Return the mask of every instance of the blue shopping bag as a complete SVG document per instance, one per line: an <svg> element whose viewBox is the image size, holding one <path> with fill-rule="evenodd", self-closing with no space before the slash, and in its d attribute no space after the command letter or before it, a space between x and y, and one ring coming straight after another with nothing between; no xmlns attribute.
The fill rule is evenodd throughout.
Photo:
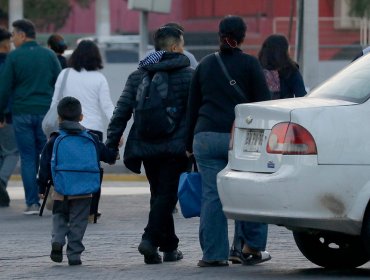
<svg viewBox="0 0 370 280"><path fill-rule="evenodd" d="M181 210L182 213L185 218L198 217L200 216L201 204L202 189L201 182L201 175L197 171L196 165L194 161L194 172L185 172L180 175L178 191L178 197Z"/></svg>

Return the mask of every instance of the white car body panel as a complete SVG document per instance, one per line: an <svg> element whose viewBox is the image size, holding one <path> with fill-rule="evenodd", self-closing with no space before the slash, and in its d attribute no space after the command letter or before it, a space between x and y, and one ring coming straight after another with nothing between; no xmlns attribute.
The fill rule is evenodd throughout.
<svg viewBox="0 0 370 280"><path fill-rule="evenodd" d="M234 147L229 153L229 162L226 168L218 174L218 189L225 213L229 218L263 222L282 225L295 228L308 228L333 231L356 235L360 234L364 212L370 197L370 140L370 125L361 125L364 120L363 116L370 116L370 101L360 104L339 100L304 97L295 99L277 100L236 106L236 114L234 140ZM289 121L301 125L309 131L315 140L318 151L318 155L293 155L271 154L266 152L267 141L272 128L277 123ZM262 147L256 152L243 152L246 129L264 129Z"/></svg>

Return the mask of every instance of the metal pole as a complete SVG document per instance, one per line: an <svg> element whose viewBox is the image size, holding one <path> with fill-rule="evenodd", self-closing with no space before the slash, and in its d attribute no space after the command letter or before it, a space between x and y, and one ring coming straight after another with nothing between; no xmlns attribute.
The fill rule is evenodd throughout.
<svg viewBox="0 0 370 280"><path fill-rule="evenodd" d="M140 14L140 47L139 58L140 60L144 58L147 52L148 44L148 33L149 35L148 28L148 12L146 11L141 11Z"/></svg>
<svg viewBox="0 0 370 280"><path fill-rule="evenodd" d="M302 55L303 59L303 78L306 85L308 87L311 89L318 84L319 56L319 28L318 5L318 0L312 0L308 1L303 1L304 8L303 27L304 32L303 43L303 51Z"/></svg>
<svg viewBox="0 0 370 280"><path fill-rule="evenodd" d="M9 30L12 30L12 23L16 20L23 19L23 0L8 0L9 12Z"/></svg>
<svg viewBox="0 0 370 280"><path fill-rule="evenodd" d="M96 0L96 35L98 39L98 43L102 37L105 37L110 36L111 25L110 24L110 11L109 0Z"/></svg>
<svg viewBox="0 0 370 280"><path fill-rule="evenodd" d="M297 0L297 6L296 33L296 37L295 46L296 44L295 51L295 59L300 66L303 67L303 63L304 63L302 54L303 40L303 25L304 11L303 0Z"/></svg>

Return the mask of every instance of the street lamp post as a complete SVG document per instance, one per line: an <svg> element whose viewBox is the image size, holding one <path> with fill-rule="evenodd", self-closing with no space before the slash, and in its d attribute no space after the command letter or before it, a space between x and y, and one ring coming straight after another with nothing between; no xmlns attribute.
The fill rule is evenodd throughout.
<svg viewBox="0 0 370 280"><path fill-rule="evenodd" d="M9 29L10 31L12 27L12 23L16 20L24 18L23 17L23 0L8 0L9 13Z"/></svg>
<svg viewBox="0 0 370 280"><path fill-rule="evenodd" d="M110 11L109 0L96 0L96 8L95 6L96 12L96 34L98 41L99 42L102 37L105 37L110 36L110 31L111 27L110 22Z"/></svg>

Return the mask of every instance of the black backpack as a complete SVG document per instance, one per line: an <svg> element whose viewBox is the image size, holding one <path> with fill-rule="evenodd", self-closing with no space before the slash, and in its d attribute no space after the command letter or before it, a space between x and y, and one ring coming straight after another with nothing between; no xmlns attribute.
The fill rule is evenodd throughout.
<svg viewBox="0 0 370 280"><path fill-rule="evenodd" d="M161 72L151 73L146 71L143 75L142 80L137 89L136 102L136 106L134 110L134 122L138 132L143 138L152 139L167 137L173 133L177 127L179 116L179 110L174 101L170 102L171 89L170 88L168 74L167 72Z"/></svg>

